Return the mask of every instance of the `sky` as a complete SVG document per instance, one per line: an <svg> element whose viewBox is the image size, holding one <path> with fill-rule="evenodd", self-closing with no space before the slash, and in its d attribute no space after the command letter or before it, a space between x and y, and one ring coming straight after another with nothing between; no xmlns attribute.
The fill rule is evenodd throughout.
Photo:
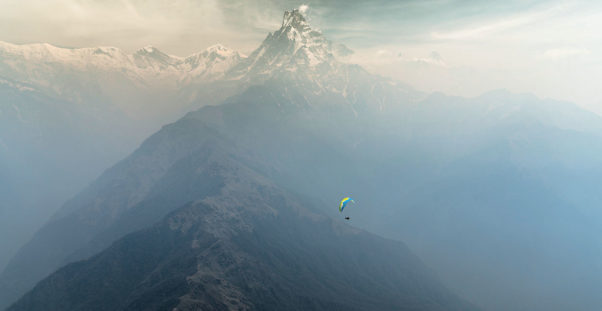
<svg viewBox="0 0 602 311"><path fill-rule="evenodd" d="M149 44L173 55L186 56L219 42L247 54L257 47L269 32L279 28L284 10L307 5L306 15L313 27L321 30L329 39L346 45L356 52L344 61L360 64L371 72L405 82L422 91L433 92L439 91L450 95L475 96L491 90L504 88L514 92L535 94L540 97L571 101L583 107L602 114L602 95L598 82L602 80L602 5L594 1L526 0L491 1L477 0L456 1L452 0L362 1L356 0L312 1L232 0L146 0L0 0L0 41L22 44L44 42L64 47L116 46L130 52Z"/></svg>

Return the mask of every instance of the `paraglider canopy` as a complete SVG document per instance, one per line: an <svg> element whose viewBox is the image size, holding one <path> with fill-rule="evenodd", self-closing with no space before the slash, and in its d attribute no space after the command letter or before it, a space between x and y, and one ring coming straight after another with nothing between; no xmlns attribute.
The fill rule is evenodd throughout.
<svg viewBox="0 0 602 311"><path fill-rule="evenodd" d="M339 206L339 211L342 212L349 202L351 202L355 203L353 199L349 197L346 197L342 199Z"/></svg>

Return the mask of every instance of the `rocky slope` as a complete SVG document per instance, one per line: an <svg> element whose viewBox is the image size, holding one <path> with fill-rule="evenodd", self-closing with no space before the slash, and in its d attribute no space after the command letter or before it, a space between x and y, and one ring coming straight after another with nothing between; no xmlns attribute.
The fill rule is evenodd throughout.
<svg viewBox="0 0 602 311"><path fill-rule="evenodd" d="M282 190L267 179L213 145L205 156L195 156L181 165L192 175L188 179L194 187L211 189L205 198L185 204L151 227L125 236L101 253L87 260L70 264L49 276L8 310L306 310L469 310L476 309L457 298L438 283L422 264L402 244L377 237L311 211L308 207L311 203Z"/></svg>
<svg viewBox="0 0 602 311"><path fill-rule="evenodd" d="M338 62L331 47L293 13L286 14L282 28L269 35L259 49L230 71L246 90L215 107L204 107L165 127L146 141L136 152L111 169L71 201L20 251L0 277L0 295L11 302L61 266L97 254L125 235L150 226L169 213L191 201L204 200L222 182L207 171L191 172L189 163L209 158L215 146L280 186L328 203L311 205L332 216L340 216L334 207L342 196L352 195L363 207L349 210L355 225L404 241L462 295L493 310L541 310L594 309L602 303L594 289L601 287L602 271L597 263L602 259L598 239L602 216L598 207L602 202L595 186L602 173L600 117L567 103L500 91L469 99L435 94L425 97L398 84L370 75L358 67ZM246 78L246 72L256 72L256 80ZM289 52L280 53L276 45Z"/></svg>

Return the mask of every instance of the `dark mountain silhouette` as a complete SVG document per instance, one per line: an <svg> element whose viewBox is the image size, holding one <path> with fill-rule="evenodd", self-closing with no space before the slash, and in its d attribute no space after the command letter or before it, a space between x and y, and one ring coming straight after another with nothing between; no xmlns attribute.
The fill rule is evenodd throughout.
<svg viewBox="0 0 602 311"><path fill-rule="evenodd" d="M377 237L311 211L309 202L280 189L263 176L248 167L215 144L210 143L177 164L175 170L187 173L176 175L192 187L205 189L207 197L188 203L172 212L156 225L125 236L100 253L86 260L67 265L45 279L8 310L301 310L474 310L471 306L449 293L402 244Z"/></svg>

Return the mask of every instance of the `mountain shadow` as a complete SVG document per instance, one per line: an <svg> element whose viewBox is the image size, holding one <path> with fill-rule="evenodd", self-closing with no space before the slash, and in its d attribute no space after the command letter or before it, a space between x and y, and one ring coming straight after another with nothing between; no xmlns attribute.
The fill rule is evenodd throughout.
<svg viewBox="0 0 602 311"><path fill-rule="evenodd" d="M477 310L444 288L403 244L378 237L314 212L307 207L311 203L279 188L265 177L214 146L208 157L187 163L186 171L207 172L212 176L205 185L212 189L206 198L184 204L151 227L130 234L118 240L105 250L89 259L67 265L43 280L8 310L307 310Z"/></svg>

